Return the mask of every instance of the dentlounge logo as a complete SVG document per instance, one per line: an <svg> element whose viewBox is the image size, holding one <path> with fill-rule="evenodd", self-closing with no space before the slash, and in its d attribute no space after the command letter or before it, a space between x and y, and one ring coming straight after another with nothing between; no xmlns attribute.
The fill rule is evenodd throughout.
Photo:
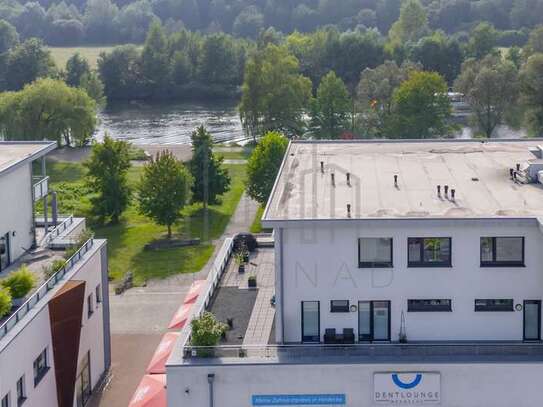
<svg viewBox="0 0 543 407"><path fill-rule="evenodd" d="M436 372L384 372L374 374L374 402L380 404L419 405L426 404L440 404L440 373Z"/></svg>

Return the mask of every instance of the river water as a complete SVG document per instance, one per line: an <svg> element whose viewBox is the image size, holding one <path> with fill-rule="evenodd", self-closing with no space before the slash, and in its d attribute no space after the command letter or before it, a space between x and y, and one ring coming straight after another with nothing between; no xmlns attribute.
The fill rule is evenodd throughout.
<svg viewBox="0 0 543 407"><path fill-rule="evenodd" d="M99 114L99 124L96 137L101 140L106 132L111 136L115 138L128 140L136 144L190 144L190 134L200 125L205 125L215 141L220 142L243 142L246 138L243 132L235 101L215 102L181 103L177 102L148 104L139 102L110 104L106 109ZM526 132L522 130L515 130L505 126L498 126L493 137L500 138L517 138L526 137ZM468 139L473 137L473 130L469 127L465 126L453 136L460 139Z"/></svg>

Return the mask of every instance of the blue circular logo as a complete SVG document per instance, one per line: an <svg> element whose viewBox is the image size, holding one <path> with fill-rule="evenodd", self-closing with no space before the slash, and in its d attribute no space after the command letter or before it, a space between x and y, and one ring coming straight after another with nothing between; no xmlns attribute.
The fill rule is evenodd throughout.
<svg viewBox="0 0 543 407"><path fill-rule="evenodd" d="M422 373L421 375L420 373L415 375L415 377L412 381L407 383L402 381L399 377L398 374L392 374L392 379L395 385L403 389L411 389L415 387L421 382L422 378Z"/></svg>

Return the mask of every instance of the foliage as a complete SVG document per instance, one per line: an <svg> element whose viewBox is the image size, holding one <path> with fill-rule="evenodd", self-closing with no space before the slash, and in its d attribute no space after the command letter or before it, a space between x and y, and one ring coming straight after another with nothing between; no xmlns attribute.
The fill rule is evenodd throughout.
<svg viewBox="0 0 543 407"><path fill-rule="evenodd" d="M127 180L127 172L130 167L129 145L126 141L116 140L106 135L102 143L93 143L91 154L85 165L88 171L87 178L89 189L97 195L91 199L93 206L93 212L102 220L110 219L112 223L118 223L122 213L128 206L131 192Z"/></svg>
<svg viewBox="0 0 543 407"><path fill-rule="evenodd" d="M311 95L311 81L299 73L299 62L295 56L289 54L286 47L280 47L272 44L267 46L264 50L257 51L248 61L245 68L245 77L242 89L242 97L239 109L243 125L253 137L268 130L281 130L290 135L298 134L302 126L302 113Z"/></svg>
<svg viewBox="0 0 543 407"><path fill-rule="evenodd" d="M531 31L528 41L524 48L523 53L527 58L535 53L543 53L543 24Z"/></svg>
<svg viewBox="0 0 543 407"><path fill-rule="evenodd" d="M43 267L43 272L46 280L50 278L60 270L63 268L66 263L66 261L62 259L57 259L52 262L46 266Z"/></svg>
<svg viewBox="0 0 543 407"><path fill-rule="evenodd" d="M518 93L518 75L516 67L509 61L504 61L501 57L490 55L479 61L470 59L463 63L461 74L455 82L455 88L464 94L474 113L475 119L479 128L487 137L491 137L495 127L502 122L505 114L514 103Z"/></svg>
<svg viewBox="0 0 543 407"><path fill-rule="evenodd" d="M527 120L531 131L535 134L540 135L543 131L543 53L531 55L520 72L520 86L523 103L527 110Z"/></svg>
<svg viewBox="0 0 543 407"><path fill-rule="evenodd" d="M199 126L191 135L192 149L192 157L189 164L190 172L194 181L192 187L192 196L195 201L202 202L206 208L209 203L217 203L217 198L228 190L230 186L230 178L225 168L221 166L224 158L215 156L212 151L212 146L213 142L210 134L203 126Z"/></svg>
<svg viewBox="0 0 543 407"><path fill-rule="evenodd" d="M173 156L171 152L167 151L162 151L153 158L150 163L146 164L138 186L138 199L140 212L145 215L151 218L159 225L166 225L168 229L168 238L171 238L171 227L181 216L181 211L186 204L190 201L193 181L192 177L184 165Z"/></svg>
<svg viewBox="0 0 543 407"><path fill-rule="evenodd" d="M13 272L7 277L0 282L3 287L9 289L12 298L17 299L25 297L32 289L36 285L37 281L35 274L30 271L26 265L22 265L17 271Z"/></svg>
<svg viewBox="0 0 543 407"><path fill-rule="evenodd" d="M341 79L337 77L335 73L332 71L325 75L322 79L317 90L317 95L311 104L311 127L315 129L315 133L319 138L332 139L338 138L341 132L347 128L349 115L352 109L351 102L347 88Z"/></svg>
<svg viewBox="0 0 543 407"><path fill-rule="evenodd" d="M34 140L37 133L41 137L69 145L73 144L84 145L89 141L94 131L96 123L96 103L82 90L68 87L64 82L51 79L41 79L27 86L19 92L8 92L0 93L0 134L9 140Z"/></svg>
<svg viewBox="0 0 543 407"><path fill-rule="evenodd" d="M266 204L272 189L288 145L287 139L280 133L276 132L269 132L261 138L248 161L247 168L248 175L247 190L248 194L262 205Z"/></svg>
<svg viewBox="0 0 543 407"><path fill-rule="evenodd" d="M9 289L4 288L0 287L0 318L1 318L5 316L11 311L12 305L12 297L10 293Z"/></svg>
<svg viewBox="0 0 543 407"><path fill-rule="evenodd" d="M398 45L416 41L426 34L428 29L428 20L426 11L419 0L407 0L402 5L399 18L392 26L388 34L390 41L393 45Z"/></svg>
<svg viewBox="0 0 543 407"><path fill-rule="evenodd" d="M391 137L408 138L426 138L445 135L448 131L447 120L450 115L450 103L447 97L447 85L445 81L438 73L432 72L412 71L407 79L394 91L393 100L395 117L394 122L394 132Z"/></svg>
<svg viewBox="0 0 543 407"><path fill-rule="evenodd" d="M79 86L82 90L84 90L89 97L93 99L98 107L102 107L106 105L106 99L104 95L104 86L96 73L97 72L90 72L82 75L80 79Z"/></svg>
<svg viewBox="0 0 543 407"><path fill-rule="evenodd" d="M77 87L81 86L81 82L83 75L90 75L90 67L88 61L81 56L79 52L76 52L73 56L69 58L66 64L65 82L72 87Z"/></svg>
<svg viewBox="0 0 543 407"><path fill-rule="evenodd" d="M69 260L73 256L81 249L86 242L94 236L90 229L85 229L79 234L70 246L65 250L64 255L65 260ZM57 266L61 263L57 263Z"/></svg>
<svg viewBox="0 0 543 407"><path fill-rule="evenodd" d="M191 322L191 345L194 346L211 347L217 345L221 337L227 328L226 324L219 322L212 313L206 311L198 318L194 318Z"/></svg>
<svg viewBox="0 0 543 407"><path fill-rule="evenodd" d="M471 56L477 59L481 59L493 51L496 45L497 41L497 33L495 29L491 24L485 22L477 25L472 31L470 35L470 39L468 45L468 50Z"/></svg>
<svg viewBox="0 0 543 407"><path fill-rule="evenodd" d="M8 22L0 19L0 54L7 52L10 48L14 47L19 41L19 36L14 26Z"/></svg>

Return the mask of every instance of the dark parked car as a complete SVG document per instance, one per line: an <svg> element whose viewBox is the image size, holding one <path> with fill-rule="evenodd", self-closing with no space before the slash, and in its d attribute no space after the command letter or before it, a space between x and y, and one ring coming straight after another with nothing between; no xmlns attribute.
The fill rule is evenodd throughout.
<svg viewBox="0 0 543 407"><path fill-rule="evenodd" d="M238 233L234 238L234 252L238 252L245 242L245 246L249 252L254 252L257 246L257 241L255 237L251 234L249 233Z"/></svg>

